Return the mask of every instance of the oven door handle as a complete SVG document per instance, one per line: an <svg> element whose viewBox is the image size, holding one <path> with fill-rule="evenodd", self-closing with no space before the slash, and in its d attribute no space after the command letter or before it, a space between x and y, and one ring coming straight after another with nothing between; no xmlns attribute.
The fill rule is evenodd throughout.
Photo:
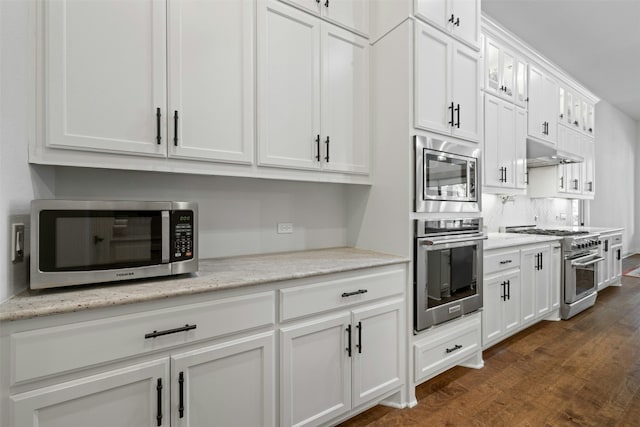
<svg viewBox="0 0 640 427"><path fill-rule="evenodd" d="M583 263L572 262L571 265L577 267L586 267L597 263L605 260L606 259L602 257L598 257L590 261Z"/></svg>
<svg viewBox="0 0 640 427"><path fill-rule="evenodd" d="M441 240L435 239L420 239L420 245L428 245L428 246L445 244L458 243L464 243L474 241L482 240L486 240L489 236L483 235L482 236L472 237L467 237L456 239L439 239Z"/></svg>

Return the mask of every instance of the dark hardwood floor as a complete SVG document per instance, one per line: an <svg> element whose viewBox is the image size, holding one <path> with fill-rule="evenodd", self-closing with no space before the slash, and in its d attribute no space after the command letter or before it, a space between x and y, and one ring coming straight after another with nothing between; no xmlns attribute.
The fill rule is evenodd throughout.
<svg viewBox="0 0 640 427"><path fill-rule="evenodd" d="M623 287L608 287L600 293L595 306L567 321L550 322L544 321L496 345L484 352L485 368L478 370L456 367L421 385L416 390L418 404L415 408L398 410L378 405L341 425L345 427L368 426L634 426L640 426L640 279L623 276ZM640 254L623 260L623 272L640 264Z"/></svg>

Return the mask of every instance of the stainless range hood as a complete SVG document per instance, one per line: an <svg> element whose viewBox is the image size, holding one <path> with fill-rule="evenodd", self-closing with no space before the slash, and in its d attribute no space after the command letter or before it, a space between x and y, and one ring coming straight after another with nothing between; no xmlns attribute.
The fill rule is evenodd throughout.
<svg viewBox="0 0 640 427"><path fill-rule="evenodd" d="M532 139L527 139L527 147L526 151L527 155L527 167L532 168L557 165L567 163L580 163L584 161L584 158L578 155L561 150L557 150L556 148Z"/></svg>

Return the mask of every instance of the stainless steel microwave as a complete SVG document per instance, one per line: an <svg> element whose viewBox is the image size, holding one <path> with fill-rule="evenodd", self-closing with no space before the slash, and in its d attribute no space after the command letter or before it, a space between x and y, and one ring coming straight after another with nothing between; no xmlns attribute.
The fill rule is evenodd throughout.
<svg viewBox="0 0 640 427"><path fill-rule="evenodd" d="M198 204L185 202L107 201L35 200L31 204L31 237L30 288L37 289L172 275L197 271L198 265Z"/></svg>
<svg viewBox="0 0 640 427"><path fill-rule="evenodd" d="M480 164L479 160L480 150L477 144L470 145L432 137L415 136L415 212L480 212L481 199L480 192Z"/></svg>

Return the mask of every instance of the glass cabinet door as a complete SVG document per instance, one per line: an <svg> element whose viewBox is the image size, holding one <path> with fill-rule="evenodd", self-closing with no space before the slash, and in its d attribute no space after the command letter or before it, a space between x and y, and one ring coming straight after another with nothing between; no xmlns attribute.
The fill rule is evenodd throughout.
<svg viewBox="0 0 640 427"><path fill-rule="evenodd" d="M588 109L588 114L587 121L588 119L587 131L589 134L593 134L594 130L594 106L589 104Z"/></svg>
<svg viewBox="0 0 640 427"><path fill-rule="evenodd" d="M565 112L565 91L563 87L559 87L559 91L558 92L559 96L558 101L559 99L559 117L561 120L564 119L566 113Z"/></svg>
<svg viewBox="0 0 640 427"><path fill-rule="evenodd" d="M487 88L492 90L497 93L499 93L500 82L499 73L499 61L500 51L498 47L489 40L487 40L486 51L486 62Z"/></svg>
<svg viewBox="0 0 640 427"><path fill-rule="evenodd" d="M579 128L580 126L581 114L581 100L576 96L574 99L573 120L572 124L577 127Z"/></svg>
<svg viewBox="0 0 640 427"><path fill-rule="evenodd" d="M501 91L503 95L510 97L513 96L515 68L515 61L513 55L506 51L503 51L502 62L502 84L505 88Z"/></svg>
<svg viewBox="0 0 640 427"><path fill-rule="evenodd" d="M519 105L524 107L527 100L527 76L526 65L523 61L517 60L516 77L516 101Z"/></svg>
<svg viewBox="0 0 640 427"><path fill-rule="evenodd" d="M566 100L566 119L567 123L572 124L573 122L573 96L571 92L567 91L565 92Z"/></svg>
<svg viewBox="0 0 640 427"><path fill-rule="evenodd" d="M587 103L583 101L582 103L581 110L581 124L582 130L586 132L588 128L587 121L587 114L588 116L587 107Z"/></svg>

